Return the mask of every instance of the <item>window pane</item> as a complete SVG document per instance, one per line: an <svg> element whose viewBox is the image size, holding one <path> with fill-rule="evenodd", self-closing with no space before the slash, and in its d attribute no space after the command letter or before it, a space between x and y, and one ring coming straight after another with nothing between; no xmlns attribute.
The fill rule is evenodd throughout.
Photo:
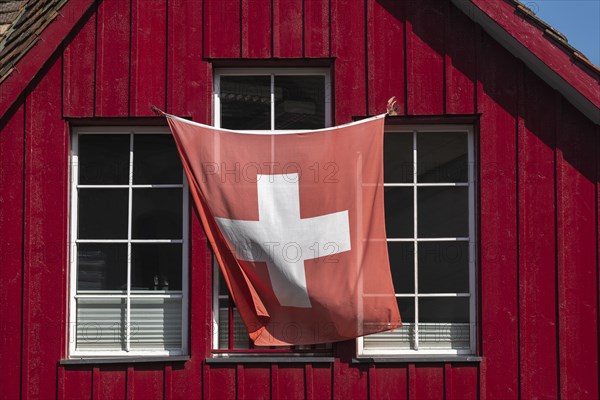
<svg viewBox="0 0 600 400"><path fill-rule="evenodd" d="M219 282L218 280L219 288L219 295L228 295L229 293L228 287L223 274L219 266L215 265L213 268L217 268L218 270L218 276ZM215 264L216 264L216 260L215 259Z"/></svg>
<svg viewBox="0 0 600 400"><path fill-rule="evenodd" d="M182 308L181 299L157 298L131 298L131 310L130 345L132 349L173 350L180 350L182 343Z"/></svg>
<svg viewBox="0 0 600 400"><path fill-rule="evenodd" d="M134 239L181 239L182 235L182 189L133 189L133 217L132 234Z"/></svg>
<svg viewBox="0 0 600 400"><path fill-rule="evenodd" d="M229 310L228 306L229 302L228 300L219 300L219 349L229 349ZM233 337L234 341L233 346L234 349L248 349L250 342L247 330L236 308L233 308Z"/></svg>
<svg viewBox="0 0 600 400"><path fill-rule="evenodd" d="M419 331L420 349L459 349L468 350L470 347L470 331L468 323L419 323Z"/></svg>
<svg viewBox="0 0 600 400"><path fill-rule="evenodd" d="M270 101L271 97L270 92L271 80L270 76L221 76L220 83L221 128L229 129L258 130L267 130L271 129L270 107Z"/></svg>
<svg viewBox="0 0 600 400"><path fill-rule="evenodd" d="M450 132L436 133L417 133L417 154L418 160L417 164L418 182L468 182L468 159L467 155L468 151L467 140L468 136L466 132Z"/></svg>
<svg viewBox="0 0 600 400"><path fill-rule="evenodd" d="M384 182L389 183L409 183L413 182L413 133L387 132L384 136Z"/></svg>
<svg viewBox="0 0 600 400"><path fill-rule="evenodd" d="M392 238L410 238L414 237L413 227L414 223L413 206L413 187L385 187L384 191L386 230L387 237Z"/></svg>
<svg viewBox="0 0 600 400"><path fill-rule="evenodd" d="M469 247L468 242L462 241L460 242L426 242L418 244L419 293L469 293Z"/></svg>
<svg viewBox="0 0 600 400"><path fill-rule="evenodd" d="M76 346L76 350L125 350L125 343L126 327L125 318L126 299L105 297L103 298L83 298L77 299L77 311Z"/></svg>
<svg viewBox="0 0 600 400"><path fill-rule="evenodd" d="M132 265L131 278L132 290L182 290L182 250L180 244L132 244Z"/></svg>
<svg viewBox="0 0 600 400"><path fill-rule="evenodd" d="M401 317L402 323L414 323L415 319L415 298L397 298L397 301Z"/></svg>
<svg viewBox="0 0 600 400"><path fill-rule="evenodd" d="M275 129L316 129L325 127L325 76L276 76L274 80L275 89Z"/></svg>
<svg viewBox="0 0 600 400"><path fill-rule="evenodd" d="M419 322L450 323L450 322L463 323L469 323L469 297L453 297L451 298L419 298Z"/></svg>
<svg viewBox="0 0 600 400"><path fill-rule="evenodd" d="M418 192L418 235L423 238L444 237L468 237L468 187L419 187Z"/></svg>
<svg viewBox="0 0 600 400"><path fill-rule="evenodd" d="M161 134L150 134L146 135L134 135L134 157L133 184L182 184L182 167L174 140L171 135Z"/></svg>
<svg viewBox="0 0 600 400"><path fill-rule="evenodd" d="M77 290L126 290L127 280L127 244L103 243L81 243L77 245Z"/></svg>
<svg viewBox="0 0 600 400"><path fill-rule="evenodd" d="M396 242L388 242L388 250L390 261L391 270L394 287L396 293L414 293L414 243Z"/></svg>
<svg viewBox="0 0 600 400"><path fill-rule="evenodd" d="M127 239L128 213L128 189L79 189L78 206L78 239Z"/></svg>
<svg viewBox="0 0 600 400"><path fill-rule="evenodd" d="M103 135L90 134L86 135L79 135L78 142L79 184L128 184L129 171L130 139L130 135L118 134Z"/></svg>

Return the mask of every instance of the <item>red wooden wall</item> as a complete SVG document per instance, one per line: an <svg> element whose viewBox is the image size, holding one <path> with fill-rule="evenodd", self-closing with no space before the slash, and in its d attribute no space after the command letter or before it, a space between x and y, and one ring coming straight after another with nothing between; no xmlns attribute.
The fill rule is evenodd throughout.
<svg viewBox="0 0 600 400"><path fill-rule="evenodd" d="M0 299L0 397L119 398L354 398L556 398L598 397L598 342L600 218L600 130L451 4L440 0L403 1L385 0L345 1L333 0L102 0L65 42L10 113L0 119L0 249L2 269ZM191 281L191 360L184 363L113 364L70 366L58 365L67 348L67 262L69 118L150 117L149 104L203 122L210 122L212 65L225 60L242 67L252 59L291 59L300 67L312 59L332 60L335 123L345 123L354 116L384 112L386 99L396 94L403 115L462 114L481 113L479 141L479 257L480 363L419 363L351 364L354 342L334 344L334 364L239 363L206 365L210 344L210 255L197 217L192 218Z"/></svg>

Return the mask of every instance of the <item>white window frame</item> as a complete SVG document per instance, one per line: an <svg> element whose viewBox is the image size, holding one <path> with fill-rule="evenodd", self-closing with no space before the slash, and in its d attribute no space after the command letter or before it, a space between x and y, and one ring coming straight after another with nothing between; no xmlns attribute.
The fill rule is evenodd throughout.
<svg viewBox="0 0 600 400"><path fill-rule="evenodd" d="M477 355L477 278L476 259L477 255L476 206L475 153L474 128L470 125L460 125L447 124L442 125L424 125L386 126L385 132L412 133L413 137L413 181L409 183L383 183L387 187L413 187L413 225L413 238L394 239L388 238L387 242L412 242L414 246L414 294L396 294L396 297L411 298L454 297L469 297L469 349L419 349L418 322L418 301L415 302L415 347L411 349L394 347L390 339L390 345L386 347L368 348L365 344L365 337L359 337L357 341L357 356L364 356L381 355L385 356L398 355L410 356L455 355ZM440 242L442 241L469 241L469 294L459 293L449 294L436 293L418 294L418 242ZM468 136L468 179L466 183L417 183L417 156L416 139L417 133L426 133L429 132L466 132ZM418 238L418 225L417 187L432 187L434 186L459 186L468 187L468 226L469 236L465 238L452 237L438 238ZM373 335L383 338L386 333Z"/></svg>
<svg viewBox="0 0 600 400"><path fill-rule="evenodd" d="M268 134L289 132L291 130L279 130L275 131L275 93L274 88L275 80L275 76L322 76L326 79L324 80L325 108L325 128L330 127L332 123L331 102L331 89L330 68L218 68L214 70L213 79L213 126L221 129L220 82L221 76L271 76L270 102L271 130L256 130L248 131L254 134ZM219 295L219 272L217 264L213 256L212 315L213 334L212 337L212 350L219 350L219 300L226 300L228 297ZM252 348L247 351L252 352Z"/></svg>
<svg viewBox="0 0 600 400"><path fill-rule="evenodd" d="M328 68L219 68L214 70L213 87L213 125L218 128L222 128L220 118L221 113L220 98L220 76L271 76L271 88L270 92L271 100L270 102L271 130L252 130L252 134L272 134L275 129L275 99L274 82L275 76L324 76L325 80L325 127L330 127L332 122L331 118L331 89L330 72ZM277 130L277 132L289 132L289 130Z"/></svg>
<svg viewBox="0 0 600 400"><path fill-rule="evenodd" d="M152 126L113 126L107 127L84 126L72 128L70 175L71 179L70 196L70 232L69 253L69 358L76 358L150 356L181 356L188 355L188 342L189 272L188 248L189 244L189 197L188 184L182 167L182 184L133 184L133 135L138 134L171 134L168 127ZM131 300L138 298L149 299L166 298L181 298L182 315L181 336L182 349L176 350L134 350L130 349L131 329L130 318ZM77 298L97 298L99 297L114 298L123 298L127 299L126 318L126 350L77 350L76 346L77 328ZM79 185L78 137L87 134L126 134L130 136L129 166L129 183L124 185ZM103 240L89 239L78 239L78 188L121 188L129 190L128 213L128 238ZM182 188L182 239L158 239L132 239L132 192L134 188ZM95 293L77 294L77 243L127 243L127 289L125 294L109 294L99 291ZM138 291L134 294L131 293L131 249L133 243L180 243L182 247L182 291Z"/></svg>

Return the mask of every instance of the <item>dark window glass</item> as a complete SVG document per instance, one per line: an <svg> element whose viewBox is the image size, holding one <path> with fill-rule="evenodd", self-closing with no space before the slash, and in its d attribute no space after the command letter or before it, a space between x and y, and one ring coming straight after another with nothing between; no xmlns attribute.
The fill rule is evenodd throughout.
<svg viewBox="0 0 600 400"><path fill-rule="evenodd" d="M413 196L413 187L385 187L384 192L386 231L387 237L392 238L412 238L414 234Z"/></svg>
<svg viewBox="0 0 600 400"><path fill-rule="evenodd" d="M414 243L410 242L388 242L388 250L390 261L391 270L395 291L397 293L414 293Z"/></svg>
<svg viewBox="0 0 600 400"><path fill-rule="evenodd" d="M127 280L127 244L115 243L79 243L77 247L77 290L126 290Z"/></svg>
<svg viewBox="0 0 600 400"><path fill-rule="evenodd" d="M182 194L181 189L133 189L132 220L132 235L134 239L182 239Z"/></svg>
<svg viewBox="0 0 600 400"><path fill-rule="evenodd" d="M469 297L454 297L452 298L419 298L419 322L448 323L452 322L457 323L469 323Z"/></svg>
<svg viewBox="0 0 600 400"><path fill-rule="evenodd" d="M270 103L271 99L271 80L270 76L221 76L220 83L221 127L228 129L251 130L267 130L271 129L271 107Z"/></svg>
<svg viewBox="0 0 600 400"><path fill-rule="evenodd" d="M229 293L227 284L224 277L222 272L221 271L219 266L215 266L215 268L219 268L218 274L219 278L219 295L226 295Z"/></svg>
<svg viewBox="0 0 600 400"><path fill-rule="evenodd" d="M468 136L466 132L445 132L443 133L417 133L417 164L418 182L430 183L451 182L468 182L468 151L467 142Z"/></svg>
<svg viewBox="0 0 600 400"><path fill-rule="evenodd" d="M325 127L325 76L275 76L274 81L275 103L275 129L287 130L294 129L316 129Z"/></svg>
<svg viewBox="0 0 600 400"><path fill-rule="evenodd" d="M419 187L417 192L418 210L418 236L423 238L444 237L468 237L468 187Z"/></svg>
<svg viewBox="0 0 600 400"><path fill-rule="evenodd" d="M397 301L402 321L406 323L414 323L415 319L415 298L397 298Z"/></svg>
<svg viewBox="0 0 600 400"><path fill-rule="evenodd" d="M83 239L127 239L128 213L128 189L79 189L78 206L78 238Z"/></svg>
<svg viewBox="0 0 600 400"><path fill-rule="evenodd" d="M469 257L469 251L468 242L423 242L418 244L419 293L453 293L457 292L464 293L469 293L469 267L468 263Z"/></svg>
<svg viewBox="0 0 600 400"><path fill-rule="evenodd" d="M170 135L158 134L134 135L134 149L133 184L182 184L182 167L173 137Z"/></svg>
<svg viewBox="0 0 600 400"><path fill-rule="evenodd" d="M117 184L128 185L129 170L130 135L108 134L86 134L78 136L78 142L79 184Z"/></svg>
<svg viewBox="0 0 600 400"><path fill-rule="evenodd" d="M182 260L182 251L181 244L138 244L134 243L132 246L132 267L131 278L132 290L181 290L182 286L182 278L181 274Z"/></svg>
<svg viewBox="0 0 600 400"><path fill-rule="evenodd" d="M413 182L413 133L407 133L389 132L384 134L384 181L387 183L409 183Z"/></svg>

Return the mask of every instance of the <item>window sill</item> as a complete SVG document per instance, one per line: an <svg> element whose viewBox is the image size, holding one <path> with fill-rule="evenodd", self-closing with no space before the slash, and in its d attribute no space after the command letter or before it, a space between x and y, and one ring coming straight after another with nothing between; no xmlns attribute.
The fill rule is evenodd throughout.
<svg viewBox="0 0 600 400"><path fill-rule="evenodd" d="M190 360L190 356L134 356L130 357L97 357L99 358L90 357L72 358L60 360L60 365L82 365L105 364L119 364L142 363L157 363L162 362L166 363L181 362L185 362Z"/></svg>
<svg viewBox="0 0 600 400"><path fill-rule="evenodd" d="M334 363L334 357L324 356L303 356L293 355L274 356L267 356L257 355L253 356L249 355L242 356L222 355L209 358L205 360L207 364L220 364L243 363L302 363L306 364L321 363Z"/></svg>
<svg viewBox="0 0 600 400"><path fill-rule="evenodd" d="M389 356L359 356L352 359L352 364L369 363L477 363L481 362L483 358L481 356L469 355L432 355L412 356L393 355Z"/></svg>

